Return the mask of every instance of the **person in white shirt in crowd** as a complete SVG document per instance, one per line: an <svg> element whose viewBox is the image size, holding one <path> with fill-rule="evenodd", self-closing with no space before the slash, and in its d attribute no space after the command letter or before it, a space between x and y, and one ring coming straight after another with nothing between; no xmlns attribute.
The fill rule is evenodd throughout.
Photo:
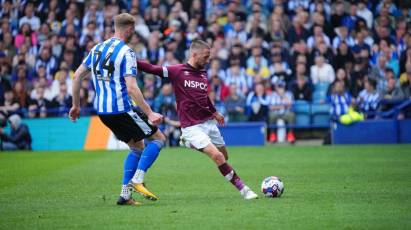
<svg viewBox="0 0 411 230"><path fill-rule="evenodd" d="M357 15L365 20L368 28L371 29L373 24L373 16L372 12L368 9L366 3L367 5L367 0L360 0L357 4L358 8L357 9Z"/></svg>
<svg viewBox="0 0 411 230"><path fill-rule="evenodd" d="M318 83L331 83L334 81L335 77L335 72L333 68L330 64L326 63L323 56L317 56L315 59L315 63L312 67L311 65L310 74L312 82L314 85Z"/></svg>
<svg viewBox="0 0 411 230"><path fill-rule="evenodd" d="M19 27L26 23L30 24L32 30L33 29L34 31L38 31L41 25L40 20L37 16L34 15L34 3L30 2L28 2L24 10L25 14L25 16L19 20Z"/></svg>

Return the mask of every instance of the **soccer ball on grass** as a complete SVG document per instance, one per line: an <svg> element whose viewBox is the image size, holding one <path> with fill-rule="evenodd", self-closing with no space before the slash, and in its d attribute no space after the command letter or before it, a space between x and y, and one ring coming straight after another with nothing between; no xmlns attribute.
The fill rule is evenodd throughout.
<svg viewBox="0 0 411 230"><path fill-rule="evenodd" d="M277 177L275 176L271 176L266 178L265 178L262 183L261 188L262 193L267 197L272 198L280 197L284 191L284 186L283 182Z"/></svg>

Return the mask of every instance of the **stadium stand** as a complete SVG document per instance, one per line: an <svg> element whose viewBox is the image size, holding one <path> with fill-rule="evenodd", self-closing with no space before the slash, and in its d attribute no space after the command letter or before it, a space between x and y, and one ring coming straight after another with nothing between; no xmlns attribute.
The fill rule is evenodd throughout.
<svg viewBox="0 0 411 230"><path fill-rule="evenodd" d="M294 96L291 111L295 113L295 124L285 124L289 128L328 128L332 118L345 112L339 109L341 95L348 95L345 103L367 114L367 119L405 119L411 117L411 1L387 0L356 1L306 0L197 0L192 1L130 0L83 1L79 0L50 1L42 0L0 0L0 112L7 117L17 113L24 118L53 117L66 117L71 104L71 81L73 72L93 45L112 36L113 16L125 11L135 16L137 23L130 45L140 58L162 66L184 62L192 39L201 38L212 44L211 62L208 71L210 82L209 92L218 110L233 122L256 121L266 122L268 128L275 129L275 124L268 125L269 114L274 100L277 106L280 99L271 100L277 83L284 82L287 91ZM158 112L165 112L170 121L176 118L173 109L174 97L164 97L168 81L139 73L138 83L147 99ZM83 81L81 91L82 116L94 115L93 98L95 93L90 81ZM369 80L377 82L373 91L366 88ZM334 89L337 84L342 87L342 94L335 94ZM238 111L245 116L234 115L233 111ZM170 123L163 125L164 129L171 128ZM236 90L237 94L230 94L230 89ZM372 102L367 95L374 95Z"/></svg>

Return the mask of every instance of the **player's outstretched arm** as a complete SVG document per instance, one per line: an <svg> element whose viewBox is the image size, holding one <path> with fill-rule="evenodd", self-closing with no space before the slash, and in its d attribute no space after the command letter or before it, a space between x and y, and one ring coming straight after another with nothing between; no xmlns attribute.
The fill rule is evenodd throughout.
<svg viewBox="0 0 411 230"><path fill-rule="evenodd" d="M137 85L136 78L131 76L127 77L125 77L127 89L128 93L133 100L148 117L149 121L154 125L156 125L162 122L163 116L160 114L153 112L149 105L146 102L138 86Z"/></svg>
<svg viewBox="0 0 411 230"><path fill-rule="evenodd" d="M80 89L81 81L87 77L90 70L87 69L85 65L81 64L75 72L74 75L72 89L72 106L70 110L69 115L70 120L74 122L79 118L80 114Z"/></svg>
<svg viewBox="0 0 411 230"><path fill-rule="evenodd" d="M137 60L137 66L138 70L143 71L147 73L153 74L162 77L164 77L164 68L166 68L167 67L163 67L156 65L154 65L142 60Z"/></svg>

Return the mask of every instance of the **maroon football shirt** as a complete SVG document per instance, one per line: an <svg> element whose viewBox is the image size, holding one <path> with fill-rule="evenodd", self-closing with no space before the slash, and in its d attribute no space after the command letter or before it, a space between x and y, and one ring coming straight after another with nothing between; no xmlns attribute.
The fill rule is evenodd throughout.
<svg viewBox="0 0 411 230"><path fill-rule="evenodd" d="M139 69L149 73L155 74L165 78L169 78L171 82L176 97L177 107L177 111L179 119L183 128L195 125L211 119L213 118L213 114L216 110L208 96L208 83L207 72L204 70L199 70L194 68L188 64L180 64L163 67L152 65L145 62L137 61Z"/></svg>

